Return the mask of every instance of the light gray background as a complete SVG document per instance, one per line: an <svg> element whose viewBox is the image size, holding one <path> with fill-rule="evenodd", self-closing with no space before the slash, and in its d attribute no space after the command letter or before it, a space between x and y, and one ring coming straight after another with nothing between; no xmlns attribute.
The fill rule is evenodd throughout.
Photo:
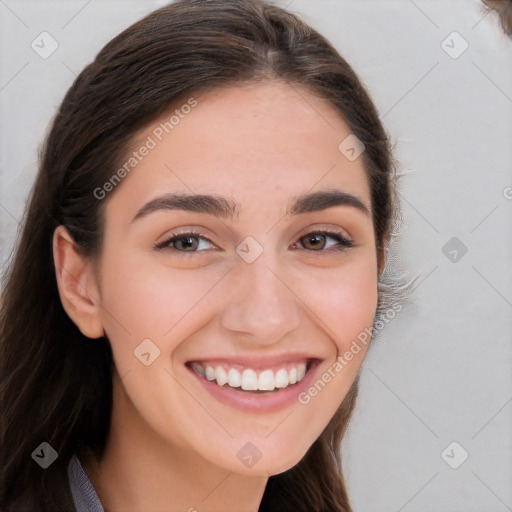
<svg viewBox="0 0 512 512"><path fill-rule="evenodd" d="M497 512L512 510L512 314L512 231L512 41L502 34L496 15L487 13L476 0L285 0L277 3L298 13L330 39L366 83L393 138L402 173L401 188L404 221L398 234L409 274L421 276L413 295L416 305L394 320L373 345L363 368L359 401L343 449L345 473L356 512ZM36 172L36 155L50 119L74 77L114 35L165 1L46 1L0 0L0 233L2 266L8 257L28 192ZM41 59L30 46L43 30L49 32L60 46L48 59ZM441 44L455 30L470 46L457 59L447 55ZM467 247L467 253L453 262L441 250L453 236ZM461 446L444 453L453 466L466 450L470 457L457 469L452 469L440 455L454 440ZM463 47L463 40L451 37L446 42L454 53Z"/></svg>

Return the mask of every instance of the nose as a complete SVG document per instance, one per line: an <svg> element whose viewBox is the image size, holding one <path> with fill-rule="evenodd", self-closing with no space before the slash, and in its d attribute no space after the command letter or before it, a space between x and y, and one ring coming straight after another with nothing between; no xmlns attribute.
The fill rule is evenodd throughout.
<svg viewBox="0 0 512 512"><path fill-rule="evenodd" d="M238 339L242 338L248 341L262 345L270 345L279 341L287 334L297 329L300 323L301 301L295 294L289 277L279 265L264 251L253 263L247 263L243 260L237 261L237 267L232 274L229 285L231 292L221 314L221 323L223 328L236 333Z"/></svg>

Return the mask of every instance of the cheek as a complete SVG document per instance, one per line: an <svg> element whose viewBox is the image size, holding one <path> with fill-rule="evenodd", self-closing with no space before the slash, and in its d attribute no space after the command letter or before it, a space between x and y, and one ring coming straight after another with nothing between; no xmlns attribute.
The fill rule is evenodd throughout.
<svg viewBox="0 0 512 512"><path fill-rule="evenodd" d="M367 328L372 326L378 299L377 287L378 283L377 274L372 259L368 258L339 268L317 273L310 279L301 280L302 295L307 298L308 305L322 321L326 334L336 342L338 352L345 351L353 339Z"/></svg>
<svg viewBox="0 0 512 512"><path fill-rule="evenodd" d="M373 324L378 298L377 286L378 282L376 271L370 257L367 262L361 260L336 271L326 272L324 276L317 275L314 288L309 284L311 292L308 301L324 327L324 330L331 340L331 356L319 367L316 378L306 390L298 396L298 401L307 413L314 434L318 437L334 415L356 378L370 342L369 330Z"/></svg>
<svg viewBox="0 0 512 512"><path fill-rule="evenodd" d="M175 339L175 333L191 321L200 322L200 316L203 311L204 299L213 288L220 278L221 273L204 270L185 271L173 269L145 258L124 258L104 262L104 272L105 278L102 283L102 318L106 333L112 344L114 352L118 352L118 360L129 358L134 348L144 339L149 338L163 351L173 350L168 346L170 340ZM129 344L132 350L127 350Z"/></svg>

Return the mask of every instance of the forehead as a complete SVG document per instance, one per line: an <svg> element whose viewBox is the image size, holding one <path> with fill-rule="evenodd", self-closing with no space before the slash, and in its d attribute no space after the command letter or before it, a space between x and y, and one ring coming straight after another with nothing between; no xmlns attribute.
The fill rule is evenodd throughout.
<svg viewBox="0 0 512 512"><path fill-rule="evenodd" d="M124 163L130 159L133 165L110 199L108 209L134 210L153 198L164 193L209 194L236 198L242 210L269 206L316 189L340 189L358 197L370 208L370 191L362 157L350 162L339 150L339 145L351 133L349 127L331 104L294 85L278 82L267 82L222 89L186 97L136 135Z"/></svg>

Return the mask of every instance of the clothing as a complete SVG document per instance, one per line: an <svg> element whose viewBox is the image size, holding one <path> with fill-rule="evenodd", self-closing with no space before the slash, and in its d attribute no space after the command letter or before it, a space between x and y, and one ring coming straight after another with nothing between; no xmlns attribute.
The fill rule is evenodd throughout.
<svg viewBox="0 0 512 512"><path fill-rule="evenodd" d="M73 455L68 466L68 477L76 512L106 512L100 499L94 487L77 456ZM277 492L277 484L271 476L268 483L258 512L275 511L276 496L273 495ZM285 501L279 510L287 510Z"/></svg>
<svg viewBox="0 0 512 512"><path fill-rule="evenodd" d="M73 455L68 466L68 474L69 482L75 506L77 512L105 512L104 508L98 495L87 474L82 466L80 461L76 455Z"/></svg>

